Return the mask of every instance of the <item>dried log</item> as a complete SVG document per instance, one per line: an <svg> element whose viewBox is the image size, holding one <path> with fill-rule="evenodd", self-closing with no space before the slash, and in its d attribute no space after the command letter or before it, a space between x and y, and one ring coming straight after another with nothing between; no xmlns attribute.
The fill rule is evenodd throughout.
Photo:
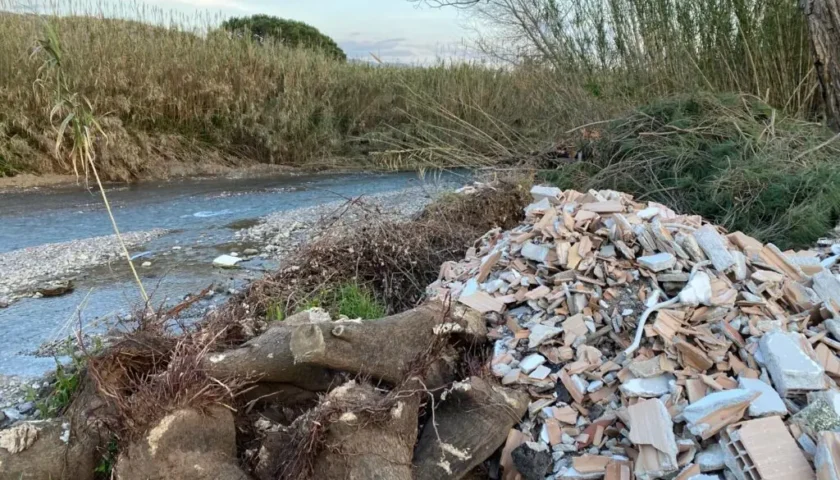
<svg viewBox="0 0 840 480"><path fill-rule="evenodd" d="M462 325L454 323L444 324L445 310L441 304L434 303L425 305L399 314L377 320L367 321L358 320L314 323L296 328L291 335L291 349L295 362L319 366L355 374L367 375L394 385L399 384L409 373L410 368L422 362L424 356L434 356L429 367L423 376L429 387L442 385L455 378L453 369L439 351L431 351L436 339L453 329L462 330Z"/></svg>
<svg viewBox="0 0 840 480"><path fill-rule="evenodd" d="M289 427L281 427L279 431L267 432L259 450L255 472L256 477L261 480L312 478L332 480L356 479L412 480L412 455L417 436L417 418L420 401L419 381L415 383L418 388L405 388L386 395L376 391L370 384L361 384L351 381L335 389L326 396L322 403L294 421Z"/></svg>
<svg viewBox="0 0 840 480"><path fill-rule="evenodd" d="M313 478L342 480L348 478L371 479L412 480L412 452L417 436L417 416L419 405L419 394L414 393L396 400L388 411L369 414L363 412L342 414L329 428L324 449L314 462ZM384 398L369 385L359 385L354 383L348 388L336 389L327 399L332 402L349 402L357 405L376 404Z"/></svg>
<svg viewBox="0 0 840 480"><path fill-rule="evenodd" d="M291 384L312 391L326 391L333 381L333 375L323 368L296 362L290 347L292 334L298 326L281 323L270 328L261 335L250 340L238 348L210 355L203 363L209 375L219 378L242 376L252 378L256 381Z"/></svg>
<svg viewBox="0 0 840 480"><path fill-rule="evenodd" d="M115 467L115 472L117 480L141 480L175 478L185 480L215 480L219 479L240 480L247 480L248 476L237 466L236 447L236 432L232 412L222 407L209 408L206 415L194 410L179 410L165 417L149 431L145 438L131 444L125 452L121 452Z"/></svg>
<svg viewBox="0 0 840 480"><path fill-rule="evenodd" d="M460 479L485 460L504 443L509 431L521 418L527 409L530 399L527 393L508 389L477 377L472 377L468 382L456 383L446 399L436 408L433 418L424 426L414 453L415 480Z"/></svg>
<svg viewBox="0 0 840 480"><path fill-rule="evenodd" d="M63 418L38 422L25 422L7 430L0 432L0 478L7 479L50 480L93 480L97 458L96 451L99 439L91 435L89 431L72 426Z"/></svg>

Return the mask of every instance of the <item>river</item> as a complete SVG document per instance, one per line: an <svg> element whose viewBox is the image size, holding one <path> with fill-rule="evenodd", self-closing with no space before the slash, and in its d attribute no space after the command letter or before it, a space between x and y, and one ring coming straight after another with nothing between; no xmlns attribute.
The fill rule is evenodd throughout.
<svg viewBox="0 0 840 480"><path fill-rule="evenodd" d="M235 235L237 230L259 222L260 218L272 213L293 210L359 196L395 191L433 183L437 189L442 183L452 185L463 182L461 175L449 174L425 180L412 173L393 174L362 174L281 176L235 179L188 179L108 188L107 193L122 232L166 229L168 233L144 245L131 249L138 265L148 261L152 265L139 268L145 287L151 291L154 304L175 304L185 296L213 285L220 294L202 301L203 307L223 301L228 290L236 290L277 264L270 259L257 259L236 270L221 270L211 265L217 255L261 246L242 243ZM75 290L67 295L48 298L23 298L0 310L0 375L30 377L41 375L55 366L53 357L33 355L44 342L66 338L80 327L86 332L100 332L118 316L128 314L141 303L139 293L123 261L87 270L74 278ZM89 238L113 233L99 194L82 189L64 187L0 195L0 253L46 244Z"/></svg>

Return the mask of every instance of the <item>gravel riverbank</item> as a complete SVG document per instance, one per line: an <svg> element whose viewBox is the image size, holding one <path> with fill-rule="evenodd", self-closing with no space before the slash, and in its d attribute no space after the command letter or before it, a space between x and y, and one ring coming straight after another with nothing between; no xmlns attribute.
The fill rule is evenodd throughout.
<svg viewBox="0 0 840 480"><path fill-rule="evenodd" d="M109 235L65 242L46 244L0 254L0 302L10 302L16 298L34 293L41 283L58 279L65 279L78 273L83 270L110 262L121 257L122 251L116 235ZM134 232L123 234L123 239L129 248L143 244L167 232L159 229L142 232Z"/></svg>
<svg viewBox="0 0 840 480"><path fill-rule="evenodd" d="M362 196L352 199L332 201L311 207L276 212L262 219L259 224L236 232L237 239L261 244L264 252L277 259L281 259L300 246L318 235L325 227L334 226L338 223L350 226L356 224L364 210L379 212L385 219L407 219L419 212L441 194L453 190L449 187L427 185L422 187L413 187L396 191Z"/></svg>

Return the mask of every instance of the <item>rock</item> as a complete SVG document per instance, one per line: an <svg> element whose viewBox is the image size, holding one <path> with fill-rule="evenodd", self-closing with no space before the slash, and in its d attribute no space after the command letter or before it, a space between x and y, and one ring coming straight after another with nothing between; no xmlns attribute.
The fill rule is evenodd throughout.
<svg viewBox="0 0 840 480"><path fill-rule="evenodd" d="M13 422L16 421L20 420L24 417L23 416L17 409L8 408L10 409L6 409L2 412L6 418Z"/></svg>
<svg viewBox="0 0 840 480"><path fill-rule="evenodd" d="M529 374L538 367L544 364L546 360L542 355L538 354L532 354L527 356L521 360L518 368L524 373Z"/></svg>
<svg viewBox="0 0 840 480"><path fill-rule="evenodd" d="M623 383L620 387L620 390L629 397L634 397L653 398L662 396L670 392L672 383L675 382L675 376L668 374L664 374L655 377L647 378L635 378Z"/></svg>
<svg viewBox="0 0 840 480"><path fill-rule="evenodd" d="M511 454L514 466L521 475L524 480L543 480L551 470L553 463L552 456L547 445L543 443L527 442L513 450Z"/></svg>
<svg viewBox="0 0 840 480"><path fill-rule="evenodd" d="M2 411L0 411L0 424L1 426L6 419L6 416L4 412Z"/></svg>
<svg viewBox="0 0 840 480"><path fill-rule="evenodd" d="M205 415L195 410L187 409L179 410L163 418L147 433L146 437L129 445L126 450L120 453L114 469L117 480L142 480L171 478L185 480L215 480L220 479L247 480L248 476L239 468L236 453L236 432L232 413L224 407L210 407Z"/></svg>
<svg viewBox="0 0 840 480"><path fill-rule="evenodd" d="M840 321L832 319L828 319L823 322L823 324L828 330L834 338L836 340L840 340Z"/></svg>
<svg viewBox="0 0 840 480"><path fill-rule="evenodd" d="M811 348L804 336L794 333L786 333L779 331L772 331L762 336L760 342L760 351L776 390L782 397L805 392L825 389L824 376L824 368L805 353L804 348Z"/></svg>
<svg viewBox="0 0 840 480"><path fill-rule="evenodd" d="M260 254L259 253L259 250L252 248L248 248L244 250L243 251L243 255L251 256Z"/></svg>
<svg viewBox="0 0 840 480"><path fill-rule="evenodd" d="M709 447L697 454L694 461L700 468L701 472L709 472L723 470L725 467L725 457L722 446L718 443L712 443Z"/></svg>
<svg viewBox="0 0 840 480"><path fill-rule="evenodd" d="M786 405L776 391L769 385L760 380L741 377L739 379L739 388L759 393L759 397L752 401L748 410L748 415L753 418L774 415L778 415L785 416L788 412Z"/></svg>
<svg viewBox="0 0 840 480"><path fill-rule="evenodd" d="M221 255L213 260L213 265L218 267L225 268L234 268L242 259L233 256L227 255Z"/></svg>
<svg viewBox="0 0 840 480"><path fill-rule="evenodd" d="M35 404L32 402L26 402L20 404L16 407L18 411L22 414L26 415L32 413L35 409Z"/></svg>
<svg viewBox="0 0 840 480"><path fill-rule="evenodd" d="M147 268L152 266L152 263L150 261L146 261L141 264L141 267Z"/></svg>
<svg viewBox="0 0 840 480"><path fill-rule="evenodd" d="M68 280L60 280L58 281L49 282L36 288L35 292L45 297L55 297L64 295L73 291L74 287L72 281Z"/></svg>

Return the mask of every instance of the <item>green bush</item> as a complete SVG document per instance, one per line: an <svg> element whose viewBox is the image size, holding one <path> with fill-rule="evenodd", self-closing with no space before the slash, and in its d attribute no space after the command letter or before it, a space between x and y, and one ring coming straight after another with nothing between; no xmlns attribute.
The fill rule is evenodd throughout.
<svg viewBox="0 0 840 480"><path fill-rule="evenodd" d="M232 17L221 24L223 29L238 35L251 35L256 41L263 42L270 39L294 48L301 47L321 50L328 55L341 60L346 60L346 55L332 38L328 37L312 26L302 22L260 14L247 17Z"/></svg>
<svg viewBox="0 0 840 480"><path fill-rule="evenodd" d="M698 94L665 99L648 105L608 124L598 140L583 146L588 159L551 174L558 185L583 190L590 188L619 190L634 194L638 200L651 200L666 204L681 212L698 214L733 231L739 230L782 248L808 245L836 225L840 208L840 145L824 126L783 116L756 98L748 96Z"/></svg>

